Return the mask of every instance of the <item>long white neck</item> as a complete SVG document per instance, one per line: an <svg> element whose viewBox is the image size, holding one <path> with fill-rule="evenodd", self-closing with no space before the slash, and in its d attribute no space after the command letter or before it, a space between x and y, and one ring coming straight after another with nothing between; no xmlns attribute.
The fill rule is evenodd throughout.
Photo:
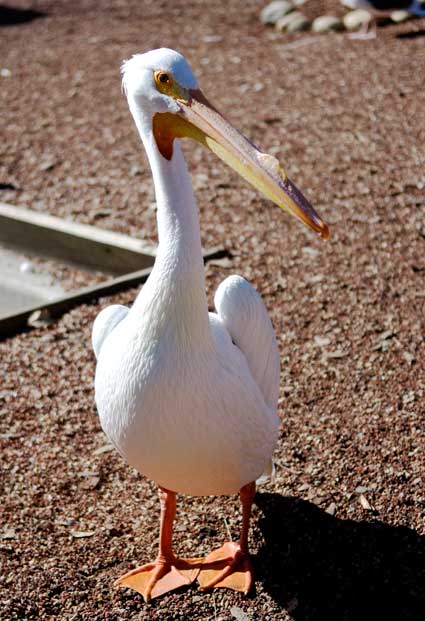
<svg viewBox="0 0 425 621"><path fill-rule="evenodd" d="M203 344L209 342L211 338L209 327L208 313L198 212L195 202L191 182L178 140L174 141L172 159L167 161L160 153L152 133L142 136L152 171L156 197L159 246L153 270L136 301L133 308L143 314L148 313L155 339L163 335L187 346L191 343Z"/></svg>
<svg viewBox="0 0 425 621"><path fill-rule="evenodd" d="M153 176L157 206L157 217L159 246L156 260L161 264L165 261L168 267L180 273L188 275L202 277L198 282L204 282L204 273L201 244L199 219L191 182L178 139L174 141L172 158L168 161L160 154L154 139L149 146L148 156Z"/></svg>

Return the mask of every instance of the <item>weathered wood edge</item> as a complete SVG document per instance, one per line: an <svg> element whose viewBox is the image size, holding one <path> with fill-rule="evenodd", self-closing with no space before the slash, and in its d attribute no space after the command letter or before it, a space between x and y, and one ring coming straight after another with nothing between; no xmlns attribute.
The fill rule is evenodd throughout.
<svg viewBox="0 0 425 621"><path fill-rule="evenodd" d="M33 306L17 314L7 316L0 319L0 341L5 339L19 332L31 329L28 324L28 320L35 311L45 311L48 317L54 319L59 317L69 310L81 304L94 302L101 297L112 295L120 291L134 287L144 283L147 279L151 271L152 267L135 271L112 279L100 284L83 288L44 304ZM203 252L204 261L221 258L229 255L228 251L221 247L216 247Z"/></svg>
<svg viewBox="0 0 425 621"><path fill-rule="evenodd" d="M23 252L28 251L34 252L44 257L49 257L108 273L120 275L151 266L156 254L156 247L142 240L93 226L63 219L46 214L0 202L0 241Z"/></svg>

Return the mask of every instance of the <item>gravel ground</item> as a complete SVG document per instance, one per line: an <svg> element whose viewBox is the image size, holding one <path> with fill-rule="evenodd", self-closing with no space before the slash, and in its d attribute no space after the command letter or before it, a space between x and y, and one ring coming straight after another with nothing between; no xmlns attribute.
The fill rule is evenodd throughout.
<svg viewBox="0 0 425 621"><path fill-rule="evenodd" d="M331 239L326 244L261 198L214 157L191 143L185 146L200 208L203 241L206 246L224 245L232 251L232 259L207 265L208 295L227 274L237 272L249 279L263 295L277 332L282 354L280 413L282 420L275 481L257 493L251 538L257 582L249 598L224 590L201 594L194 586L145 605L136 593L112 588L113 579L138 562L150 560L156 552L158 507L154 486L131 470L109 446L100 429L93 401L94 358L89 345L91 324L100 307L113 302L132 303L135 290L77 308L52 325L16 336L0 344L2 473L1 576L0 619L120 621L125 620L296 620L421 619L425 605L424 450L425 154L424 21L382 27L375 41L351 41L344 34L284 36L260 26L258 2L74 0L19 3L45 15L32 21L0 28L0 103L4 124L0 146L0 200L153 240L156 228L150 172L120 89L119 62L136 51L165 45L179 49L190 59L209 98L255 142L284 161L290 174L331 226ZM177 552L205 554L240 526L237 498L180 498L175 538ZM304 5L311 16L338 6L331 0Z"/></svg>

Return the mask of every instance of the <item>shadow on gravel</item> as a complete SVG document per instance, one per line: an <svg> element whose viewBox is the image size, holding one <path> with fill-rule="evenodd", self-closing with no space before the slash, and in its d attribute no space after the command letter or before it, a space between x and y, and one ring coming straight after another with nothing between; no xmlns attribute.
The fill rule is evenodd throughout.
<svg viewBox="0 0 425 621"><path fill-rule="evenodd" d="M356 522L331 516L310 502L277 494L263 493L256 496L255 502L263 514L258 524L266 541L255 559L257 576L274 600L288 611L295 621L363 621L370 620L400 621L421 619L425 609L425 539L407 527L395 527L379 522Z"/></svg>
<svg viewBox="0 0 425 621"><path fill-rule="evenodd" d="M41 17L44 17L46 14L40 11L35 10L31 9L25 9L17 8L9 6L5 6L0 4L0 27L5 26L16 25L28 22Z"/></svg>
<svg viewBox="0 0 425 621"><path fill-rule="evenodd" d="M411 39L425 37L425 29L421 29L421 30L414 31L402 33L397 34L396 37L399 39Z"/></svg>

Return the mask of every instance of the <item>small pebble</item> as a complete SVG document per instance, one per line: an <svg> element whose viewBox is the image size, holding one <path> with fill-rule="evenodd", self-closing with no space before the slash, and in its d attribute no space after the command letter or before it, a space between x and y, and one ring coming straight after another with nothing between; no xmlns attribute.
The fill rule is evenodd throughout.
<svg viewBox="0 0 425 621"><path fill-rule="evenodd" d="M336 350L331 352L327 352L326 354L326 358L334 359L338 359L346 357L348 354L349 353L342 350L338 349Z"/></svg>
<svg viewBox="0 0 425 621"><path fill-rule="evenodd" d="M131 166L129 173L132 176L136 176L141 175L142 171L142 170L139 165L136 164Z"/></svg>
<svg viewBox="0 0 425 621"><path fill-rule="evenodd" d="M331 340L327 337L322 337L317 335L314 337L314 341L317 346L322 347L329 345L331 342Z"/></svg>
<svg viewBox="0 0 425 621"><path fill-rule="evenodd" d="M35 267L33 263L29 261L25 261L21 263L19 267L19 271L22 273L34 273L35 271Z"/></svg>
<svg viewBox="0 0 425 621"><path fill-rule="evenodd" d="M100 481L100 477L98 476L89 476L80 484L80 488L84 490L90 490L94 489L98 487Z"/></svg>
<svg viewBox="0 0 425 621"><path fill-rule="evenodd" d="M263 24L268 25L275 25L278 20L286 15L292 11L293 11L294 7L293 3L289 0L275 0L263 8L260 14L260 20Z"/></svg>
<svg viewBox="0 0 425 621"><path fill-rule="evenodd" d="M217 259L212 259L209 261L209 265L218 266L218 267L227 268L232 268L233 264L232 260L227 257L223 257L225 258Z"/></svg>
<svg viewBox="0 0 425 621"><path fill-rule="evenodd" d="M109 452L114 450L114 446L111 444L107 444L98 448L93 451L93 455L98 455L102 454L106 452Z"/></svg>
<svg viewBox="0 0 425 621"><path fill-rule="evenodd" d="M202 599L202 597L198 595L194 595L193 597L192 595L192 603L197 603L201 601Z"/></svg>
<svg viewBox="0 0 425 621"><path fill-rule="evenodd" d="M314 19L312 26L312 30L317 33L324 33L334 31L340 31L344 29L344 26L342 22L338 17L330 15L323 15Z"/></svg>
<svg viewBox="0 0 425 621"><path fill-rule="evenodd" d="M409 352L408 351L404 351L403 353L403 357L406 362L411 365L415 362L415 356Z"/></svg>
<svg viewBox="0 0 425 621"><path fill-rule="evenodd" d="M85 538L93 536L95 533L95 531L80 531L72 530L71 532L71 536L74 538Z"/></svg>
<svg viewBox="0 0 425 621"><path fill-rule="evenodd" d="M410 19L410 15L407 11L401 10L397 10L393 12L392 12L390 17L393 22L397 23L401 23Z"/></svg>
<svg viewBox="0 0 425 621"><path fill-rule="evenodd" d="M372 17L370 13L363 9L357 9L347 13L343 18L343 23L346 29L350 31L354 31L359 29L365 24L369 23Z"/></svg>
<svg viewBox="0 0 425 621"><path fill-rule="evenodd" d="M27 321L27 325L34 328L41 328L51 324L55 321L51 316L49 311L46 307L42 309L39 309L35 311L28 317Z"/></svg>
<svg viewBox="0 0 425 621"><path fill-rule="evenodd" d="M2 68L1 70L0 68L0 73L1 77L3 77L7 78L12 76L12 75L11 71L7 68Z"/></svg>
<svg viewBox="0 0 425 621"><path fill-rule="evenodd" d="M41 162L39 166L40 170L44 171L45 172L52 170L59 162L53 158L47 158Z"/></svg>
<svg viewBox="0 0 425 621"><path fill-rule="evenodd" d="M358 498L362 508L368 511L373 511L373 507L372 506L367 499L363 494L360 494Z"/></svg>
<svg viewBox="0 0 425 621"><path fill-rule="evenodd" d="M275 27L277 31L291 33L303 31L307 30L309 28L310 24L309 20L299 11L294 11L279 19L276 23Z"/></svg>
<svg viewBox="0 0 425 621"><path fill-rule="evenodd" d="M329 504L325 511L327 513L330 515L334 515L336 512L336 504L333 502Z"/></svg>
<svg viewBox="0 0 425 621"><path fill-rule="evenodd" d="M363 494L367 492L368 490L368 488L362 485L360 485L356 487L355 492L358 494Z"/></svg>
<svg viewBox="0 0 425 621"><path fill-rule="evenodd" d="M303 255L304 254L312 258L316 258L318 256L319 252L317 249L309 246L306 246L302 248Z"/></svg>
<svg viewBox="0 0 425 621"><path fill-rule="evenodd" d="M230 609L230 613L232 616L234 618L238 621L249 621L249 618L247 614L240 608L236 606L234 606Z"/></svg>
<svg viewBox="0 0 425 621"><path fill-rule="evenodd" d="M206 43L217 43L222 41L223 39L224 38L220 35L207 35L203 37L203 41Z"/></svg>

